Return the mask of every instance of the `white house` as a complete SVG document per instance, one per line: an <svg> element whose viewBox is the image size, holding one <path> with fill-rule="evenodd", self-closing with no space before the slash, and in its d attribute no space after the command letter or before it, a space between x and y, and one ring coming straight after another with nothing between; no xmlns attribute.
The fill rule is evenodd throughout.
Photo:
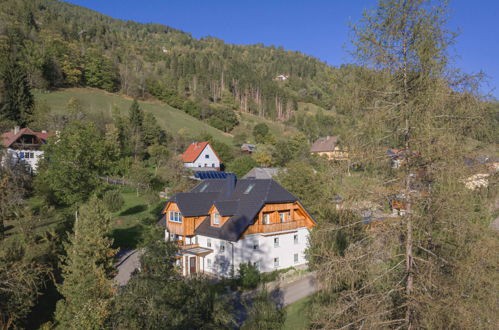
<svg viewBox="0 0 499 330"><path fill-rule="evenodd" d="M38 163L43 157L43 151L41 150L41 146L47 143L47 139L54 133L48 133L45 131L39 132L35 132L27 128L20 129L19 127L15 127L13 130L2 134L0 138L0 142L6 150L5 156L10 159L13 163L21 163L27 165L31 171L36 172Z"/></svg>
<svg viewBox="0 0 499 330"><path fill-rule="evenodd" d="M186 150L181 156L183 162L185 167L193 169L205 168L220 169L221 161L220 159L212 147L208 142L196 142L191 144L190 144Z"/></svg>
<svg viewBox="0 0 499 330"><path fill-rule="evenodd" d="M241 263L254 263L262 273L275 270L306 265L307 261L305 252L308 245L309 231L316 223L297 198L271 179L245 179L237 180L233 175L223 179L204 180L189 192L175 194L167 203L163 212L164 216L160 221L165 228L165 239L179 241L181 252L179 256L179 264L184 275L195 273L210 273L224 278L236 274Z"/></svg>

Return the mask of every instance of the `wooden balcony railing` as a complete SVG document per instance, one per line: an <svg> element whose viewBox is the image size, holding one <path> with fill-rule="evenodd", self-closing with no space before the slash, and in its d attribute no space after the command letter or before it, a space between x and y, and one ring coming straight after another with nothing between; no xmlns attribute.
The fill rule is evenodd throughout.
<svg viewBox="0 0 499 330"><path fill-rule="evenodd" d="M260 225L260 229L259 227L260 232L267 233L283 231L296 229L299 228L304 227L306 226L306 222L304 218L299 218L292 221L280 223Z"/></svg>
<svg viewBox="0 0 499 330"><path fill-rule="evenodd" d="M184 244L184 240L179 240L175 241L175 242L181 250L186 249L193 248L195 247L199 247L199 244Z"/></svg>

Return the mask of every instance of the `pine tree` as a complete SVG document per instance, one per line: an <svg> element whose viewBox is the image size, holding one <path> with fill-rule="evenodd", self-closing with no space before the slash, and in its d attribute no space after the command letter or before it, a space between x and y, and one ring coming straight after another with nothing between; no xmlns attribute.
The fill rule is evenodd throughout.
<svg viewBox="0 0 499 330"><path fill-rule="evenodd" d="M143 139L143 128L144 114L137 101L138 100L134 100L129 110L130 137L131 150L135 160L137 159L142 150L144 146Z"/></svg>
<svg viewBox="0 0 499 330"><path fill-rule="evenodd" d="M33 96L31 92L26 72L13 56L9 56L8 61L2 72L3 88L0 94L2 98L0 101L0 119L11 120L24 127L27 125L33 112L34 100Z"/></svg>
<svg viewBox="0 0 499 330"><path fill-rule="evenodd" d="M65 244L66 256L62 258L62 273L63 281L58 287L59 292L64 298L57 303L56 318L56 326L61 329L102 329L110 314L110 305L114 292L112 285L112 277L114 273L113 257L117 251L111 248L112 240L107 235L110 229L111 218L103 202L93 197L87 204L83 205L77 213L74 228L74 232L71 236L69 242Z"/></svg>

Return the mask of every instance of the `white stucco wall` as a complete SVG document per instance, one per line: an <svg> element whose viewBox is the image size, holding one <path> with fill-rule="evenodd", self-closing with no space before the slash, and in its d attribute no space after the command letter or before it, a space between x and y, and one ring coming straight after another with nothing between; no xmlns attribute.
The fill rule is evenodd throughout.
<svg viewBox="0 0 499 330"><path fill-rule="evenodd" d="M184 163L184 166L189 167L207 167L220 168L220 162L214 151L211 146L212 145L207 145L195 161L190 163Z"/></svg>
<svg viewBox="0 0 499 330"><path fill-rule="evenodd" d="M199 246L213 249L215 251L204 258L204 270L219 276L231 276L232 266L232 261L234 264L234 273L237 274L240 264L248 262L257 263L261 272L270 272L276 270L302 265L307 263L305 252L308 245L309 230L306 228L301 228L296 230L273 235L269 234L259 234L249 235L237 242L230 242L224 241L225 245L225 252L220 252L221 240L198 235L197 240ZM274 247L274 238L279 238L279 246ZM274 266L274 258L279 258L279 266ZM294 239L294 235L298 235L298 241L296 245ZM297 253L299 261L295 262L294 257ZM253 246L255 243L259 245L256 250ZM208 246L208 240L211 240L211 247ZM211 260L211 268L209 265L209 260ZM234 249L234 253L232 253L232 245Z"/></svg>
<svg viewBox="0 0 499 330"><path fill-rule="evenodd" d="M15 163L22 162L28 164L34 172L36 172L38 163L43 157L43 151L39 150L16 150L9 148L7 150L8 156L14 164ZM35 157L31 158L26 158L26 153L30 153L31 154ZM22 152L24 155L23 159L20 156Z"/></svg>

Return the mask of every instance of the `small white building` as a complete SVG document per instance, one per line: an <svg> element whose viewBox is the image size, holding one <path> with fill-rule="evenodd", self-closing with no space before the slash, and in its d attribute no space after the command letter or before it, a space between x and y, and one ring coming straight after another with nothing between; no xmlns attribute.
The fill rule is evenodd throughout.
<svg viewBox="0 0 499 330"><path fill-rule="evenodd" d="M196 142L191 144L190 144L186 150L181 156L183 162L185 167L190 168L194 170L198 168L205 168L220 169L221 161L209 142Z"/></svg>
<svg viewBox="0 0 499 330"><path fill-rule="evenodd" d="M27 128L20 129L19 127L15 127L13 130L2 134L0 138L0 142L6 150L5 157L13 163L19 163L27 165L30 171L36 172L38 163L43 157L43 151L41 150L41 146L47 143L47 138L54 134L45 131L39 132L35 132Z"/></svg>
<svg viewBox="0 0 499 330"><path fill-rule="evenodd" d="M274 80L279 81L285 81L289 79L289 76L287 75L281 74L277 76L274 79Z"/></svg>
<svg viewBox="0 0 499 330"><path fill-rule="evenodd" d="M181 250L178 263L184 275L196 273L208 273L218 276L225 277L236 276L241 263L252 263L262 272L270 272L276 270L307 265L307 260L305 252L308 245L309 231L316 223L297 198L270 178L265 180L251 178L238 180L233 175L223 179L204 180L189 192L175 194L167 203L163 211L164 217L159 221L165 228L165 239L179 242Z"/></svg>

